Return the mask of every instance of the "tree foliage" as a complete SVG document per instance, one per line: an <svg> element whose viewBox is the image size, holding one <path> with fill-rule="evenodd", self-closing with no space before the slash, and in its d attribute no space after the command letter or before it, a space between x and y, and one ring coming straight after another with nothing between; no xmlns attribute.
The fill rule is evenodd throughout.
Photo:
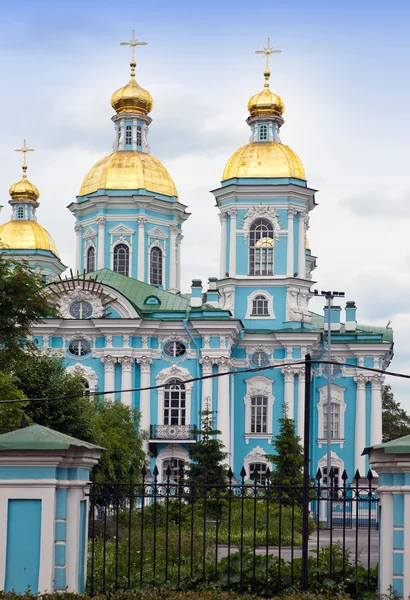
<svg viewBox="0 0 410 600"><path fill-rule="evenodd" d="M285 414L279 421L279 434L273 439L272 444L275 453L266 455L267 459L273 464L273 468L271 478L271 484L275 486L288 486L292 485L301 486L303 482L303 475L302 471L303 465L303 449L301 445L300 440L296 433L294 420L289 418Z"/></svg>
<svg viewBox="0 0 410 600"><path fill-rule="evenodd" d="M382 395L382 426L383 442L387 442L410 434L410 417L403 408L402 410L400 403L396 402L390 385L383 386Z"/></svg>

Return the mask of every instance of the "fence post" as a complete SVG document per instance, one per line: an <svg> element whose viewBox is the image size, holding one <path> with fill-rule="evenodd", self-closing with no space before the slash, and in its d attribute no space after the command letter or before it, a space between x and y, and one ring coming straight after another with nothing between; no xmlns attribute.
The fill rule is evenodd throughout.
<svg viewBox="0 0 410 600"><path fill-rule="evenodd" d="M388 594L389 588L393 588L399 598L409 598L410 592L410 448L410 435L401 438L365 449L363 454L369 454L369 461L371 468L377 472L379 477L377 492L380 498L379 511L379 595Z"/></svg>
<svg viewBox="0 0 410 600"><path fill-rule="evenodd" d="M24 593L29 586L33 594L58 591L83 592L85 587L87 553L88 521L88 502L85 492L88 487L90 468L98 462L102 448L38 425L33 425L0 436L0 590Z"/></svg>
<svg viewBox="0 0 410 600"><path fill-rule="evenodd" d="M311 359L310 354L306 354L305 361L305 387L304 410L304 455L303 478L303 505L302 509L303 513L302 530L302 572L301 581L302 589L306 590L308 586L308 550L309 528L309 493L310 471L310 426L311 392ZM298 401L303 400L299 397Z"/></svg>

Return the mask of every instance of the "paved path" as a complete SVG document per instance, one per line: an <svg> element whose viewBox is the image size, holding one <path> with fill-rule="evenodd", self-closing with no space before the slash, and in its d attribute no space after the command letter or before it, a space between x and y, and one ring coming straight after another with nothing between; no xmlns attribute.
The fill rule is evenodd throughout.
<svg viewBox="0 0 410 600"><path fill-rule="evenodd" d="M359 560L367 569L368 563L368 548L369 534L367 529L365 530L358 530L358 548ZM378 559L378 530L370 530L370 567L376 566ZM356 553L356 529L345 530L345 545L350 554L350 560L353 561ZM330 543L330 532L327 530L319 530L319 547L323 546L328 547ZM332 544L338 543L343 544L343 531L334 529L332 533ZM281 547L281 556L285 561L290 561L292 557L292 548L288 547ZM315 551L317 547L317 530L309 537L309 551ZM219 546L218 551L220 558L228 556L228 546ZM279 547L269 547L268 553L275 556L279 555ZM301 557L301 548L296 546L293 550L293 558ZM255 554L266 555L266 547L258 547ZM239 550L238 546L231 546L231 554Z"/></svg>

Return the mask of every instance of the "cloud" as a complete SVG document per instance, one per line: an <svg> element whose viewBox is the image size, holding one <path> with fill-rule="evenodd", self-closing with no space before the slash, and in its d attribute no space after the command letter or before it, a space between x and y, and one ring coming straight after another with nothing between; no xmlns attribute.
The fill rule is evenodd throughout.
<svg viewBox="0 0 410 600"><path fill-rule="evenodd" d="M359 190L351 195L339 200L339 205L359 216L374 218L382 217L389 219L395 219L410 218L410 190L405 191L397 195L392 196L392 192L385 186L378 186L370 188Z"/></svg>

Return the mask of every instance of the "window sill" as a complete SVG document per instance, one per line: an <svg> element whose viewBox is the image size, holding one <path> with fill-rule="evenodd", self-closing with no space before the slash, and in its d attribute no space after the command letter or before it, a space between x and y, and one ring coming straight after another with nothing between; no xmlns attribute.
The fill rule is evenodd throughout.
<svg viewBox="0 0 410 600"><path fill-rule="evenodd" d="M245 433L244 435L246 444L249 444L249 440L254 439L263 439L271 441L270 440L272 439L273 435L272 433Z"/></svg>
<svg viewBox="0 0 410 600"><path fill-rule="evenodd" d="M345 441L345 439L343 438L336 438L338 439L333 439L331 440L331 444L339 445L341 449L343 448ZM317 440L319 448L322 448L323 444L325 447L327 444L327 439L325 438L318 438Z"/></svg>

